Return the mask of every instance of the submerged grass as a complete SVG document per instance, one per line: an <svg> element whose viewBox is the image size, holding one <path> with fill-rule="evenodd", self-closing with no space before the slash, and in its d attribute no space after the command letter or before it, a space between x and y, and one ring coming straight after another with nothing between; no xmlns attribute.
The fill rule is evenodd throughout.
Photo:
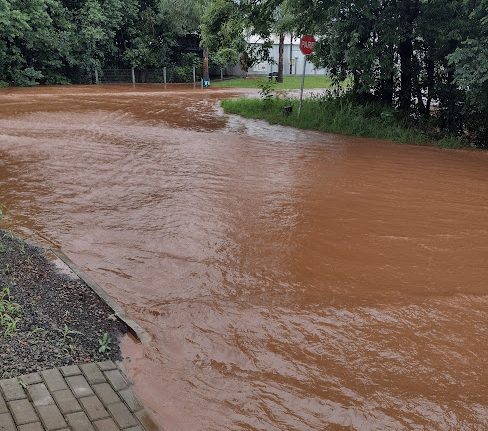
<svg viewBox="0 0 488 431"><path fill-rule="evenodd" d="M298 116L298 100L293 100L273 98L269 100L251 98L229 99L222 101L222 107L226 113L237 114L247 118L262 119L270 123L332 133L375 138L411 144L426 145L433 145L444 148L460 148L464 146L463 142L456 138L435 137L425 131L408 126L405 122L397 118L393 110L373 103L361 105L353 102L347 98L318 97L304 100L300 120ZM292 106L292 112L288 114L284 111L285 106Z"/></svg>

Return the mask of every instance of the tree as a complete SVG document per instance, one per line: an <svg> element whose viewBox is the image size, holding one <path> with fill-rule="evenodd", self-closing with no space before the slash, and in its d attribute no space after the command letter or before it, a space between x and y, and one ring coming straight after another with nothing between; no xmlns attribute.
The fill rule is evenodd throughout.
<svg viewBox="0 0 488 431"><path fill-rule="evenodd" d="M294 28L294 18L290 10L290 5L288 0L287 0L276 9L275 21L273 26L273 30L279 35L279 45L278 52L279 50L278 63L278 71L277 82L283 82L284 66L284 48L285 34L293 30ZM290 45L292 41L290 38ZM291 55L290 57L290 64L291 62Z"/></svg>
<svg viewBox="0 0 488 431"><path fill-rule="evenodd" d="M454 81L465 94L464 115L466 119L468 131L472 134L478 145L488 147L488 0L482 0L478 2L472 1L468 3L472 11L469 15L468 25L469 31L465 39L449 57L450 65L454 66Z"/></svg>
<svg viewBox="0 0 488 431"><path fill-rule="evenodd" d="M0 80L3 84L24 85L34 85L40 83L87 82L94 70L113 65L124 68L136 65L141 68L158 67L179 61L179 37L198 32L203 0L189 0L184 3L174 0L0 0Z"/></svg>
<svg viewBox="0 0 488 431"><path fill-rule="evenodd" d="M238 4L231 0L214 0L209 3L205 9L202 17L200 26L201 36L201 45L206 53L211 55L223 66L230 64L238 64L241 53L245 50L244 28L244 21L240 12Z"/></svg>

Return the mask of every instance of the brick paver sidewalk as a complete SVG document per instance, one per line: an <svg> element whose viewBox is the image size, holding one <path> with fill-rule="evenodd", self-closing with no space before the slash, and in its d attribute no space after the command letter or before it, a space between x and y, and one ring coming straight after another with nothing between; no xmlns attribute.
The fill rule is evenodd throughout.
<svg viewBox="0 0 488 431"><path fill-rule="evenodd" d="M159 429L151 420L135 396L126 378L112 361L67 366L0 381L0 431L52 431L56 430L91 431L151 431Z"/></svg>

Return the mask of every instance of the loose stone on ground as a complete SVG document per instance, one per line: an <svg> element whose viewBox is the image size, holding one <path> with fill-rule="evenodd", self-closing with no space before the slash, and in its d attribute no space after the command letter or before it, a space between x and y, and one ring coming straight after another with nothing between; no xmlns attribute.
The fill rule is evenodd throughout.
<svg viewBox="0 0 488 431"><path fill-rule="evenodd" d="M68 389L64 378L75 372L77 367L72 364L102 361L106 359L121 360L119 338L129 330L126 324L114 317L112 308L93 291L91 287L74 273L62 272L53 262L47 250L27 243L13 235L0 229L0 296L3 302L10 305L16 314L10 317L18 319L13 336L0 336L0 379L8 379L24 373L24 383L29 384L42 382L39 370L49 370L42 376L49 391ZM100 379L102 370L88 367L86 376L91 379ZM110 349L104 353L99 351L99 341L106 333ZM0 324L0 334L6 331L5 325ZM59 369L54 367L61 367L62 376Z"/></svg>
<svg viewBox="0 0 488 431"><path fill-rule="evenodd" d="M0 381L0 431L116 431L133 429L151 431L160 429L150 418L133 392L128 381L112 361L68 366Z"/></svg>

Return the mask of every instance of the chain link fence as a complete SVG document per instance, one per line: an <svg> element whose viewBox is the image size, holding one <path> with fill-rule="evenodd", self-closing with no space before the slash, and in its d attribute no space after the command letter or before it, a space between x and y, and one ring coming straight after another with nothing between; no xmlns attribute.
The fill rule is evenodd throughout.
<svg viewBox="0 0 488 431"><path fill-rule="evenodd" d="M149 69L139 70L134 68L130 69L109 68L94 72L94 82L103 84L130 83L134 84L155 83L200 83L202 78L201 70L199 67L185 66L172 66L155 69ZM224 69L211 70L211 77L213 80L218 79L223 79L227 76Z"/></svg>

